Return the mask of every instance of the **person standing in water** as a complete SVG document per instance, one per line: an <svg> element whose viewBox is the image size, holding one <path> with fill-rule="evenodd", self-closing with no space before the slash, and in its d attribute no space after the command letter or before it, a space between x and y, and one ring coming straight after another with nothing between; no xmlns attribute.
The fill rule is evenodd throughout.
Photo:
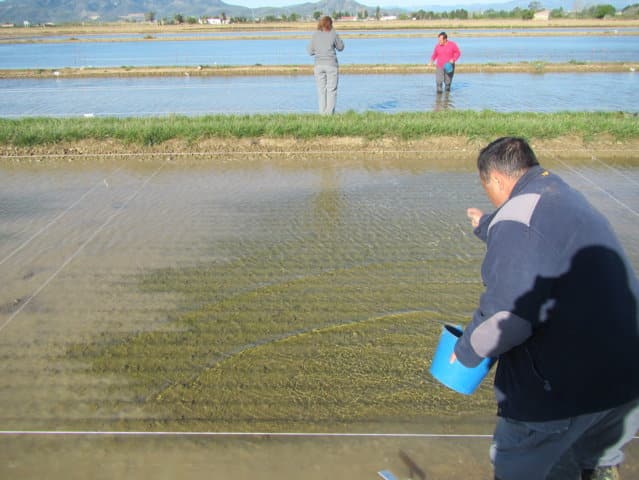
<svg viewBox="0 0 639 480"><path fill-rule="evenodd" d="M444 83L446 91L450 91L455 69L455 62L460 58L461 53L456 43L448 40L447 34L444 31L438 34L438 42L433 51L429 64L430 67L436 62L436 83L437 93L442 93L442 83Z"/></svg>
<svg viewBox="0 0 639 480"><path fill-rule="evenodd" d="M323 16L318 23L317 31L314 32L307 48L308 54L315 57L314 75L317 87L320 114L330 115L334 113L335 109L339 74L339 69L336 52L344 50L344 43L333 28L333 23L331 17L327 16Z"/></svg>

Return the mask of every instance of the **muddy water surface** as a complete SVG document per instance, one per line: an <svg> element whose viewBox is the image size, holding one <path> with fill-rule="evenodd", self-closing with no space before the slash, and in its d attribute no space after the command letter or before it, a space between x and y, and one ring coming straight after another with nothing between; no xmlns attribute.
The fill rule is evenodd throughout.
<svg viewBox="0 0 639 480"><path fill-rule="evenodd" d="M481 290L478 270L484 247L473 238L464 215L466 206L487 207L468 154L399 159L393 162L343 163L311 155L293 162L281 161L287 155L275 152L269 158L213 158L188 167L168 159L116 161L101 158L75 167L73 161L4 163L0 177L0 352L0 408L3 430L162 432L299 432L324 436L124 436L3 434L0 438L0 469L3 477L56 478L296 478L375 478L375 471L386 468L405 478L409 474L396 452L405 449L432 478L490 478L487 451L494 409L488 383L470 398L454 395L428 378L427 367L442 321L466 322ZM639 268L639 158L590 155L574 160L540 151L541 159L579 189L611 219L635 265ZM625 469L630 479L639 465L639 451L632 444ZM366 433L363 437L331 436L326 433Z"/></svg>

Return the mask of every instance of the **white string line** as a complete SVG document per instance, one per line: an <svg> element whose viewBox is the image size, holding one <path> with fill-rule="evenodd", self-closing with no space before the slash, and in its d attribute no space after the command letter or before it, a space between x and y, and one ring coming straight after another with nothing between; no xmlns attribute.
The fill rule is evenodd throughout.
<svg viewBox="0 0 639 480"><path fill-rule="evenodd" d="M441 153L442 149L396 150L374 150L359 149L355 150L288 150L284 151L276 150L248 151L243 152L241 151L218 150L213 152L203 152L199 151L187 152L134 152L112 153L51 154L0 155L0 159L6 159L51 158L78 158L95 157L100 158L107 157L138 157L161 156L210 156L233 155L245 155L284 154L288 155L293 154L348 154L355 153L378 154L390 154L405 153L409 154L426 153ZM569 149L538 149L537 152L576 152L591 153L593 149ZM446 152L461 153L469 153L473 154L478 153L473 149L447 149ZM630 152L626 149L606 149L606 152Z"/></svg>
<svg viewBox="0 0 639 480"><path fill-rule="evenodd" d="M614 167L605 162L593 155L592 159L602 164L611 170L615 172L630 182L636 185L639 185L639 181L635 180L634 179L617 168Z"/></svg>
<svg viewBox="0 0 639 480"><path fill-rule="evenodd" d="M95 157L99 158L106 157L137 157L160 156L210 156L233 155L265 155L284 154L288 155L295 154L330 154L373 153L377 154L398 153L441 153L440 149L427 150L423 149L421 150L377 150L373 151L367 150L288 150L284 151L278 150L245 151L235 151L195 152L144 152L122 153L113 153L57 154L44 154L40 155L36 154L14 155L0 155L0 159L5 159L9 160L13 159L48 158L78 158ZM457 149L449 149L448 152L464 152L467 150Z"/></svg>
<svg viewBox="0 0 639 480"><path fill-rule="evenodd" d="M410 438L455 439L477 439L492 438L493 434L447 434L425 433L343 433L295 432L193 432L171 431L62 431L32 430L9 430L0 432L0 436L127 436L136 436L147 437L151 436L196 437L270 437L329 438L333 437L350 438ZM639 436L633 436L632 440L638 440Z"/></svg>
<svg viewBox="0 0 639 480"><path fill-rule="evenodd" d="M568 165L563 161L559 160L565 167L572 171L576 174L581 177L597 189L603 193L615 202L621 206L626 209L635 216L639 217L639 213L635 210L622 201L617 198L605 189L600 186L595 182L574 168Z"/></svg>
<svg viewBox="0 0 639 480"><path fill-rule="evenodd" d="M42 285L36 289L4 323L0 325L0 332L48 285L71 261L75 259L90 242L117 216L121 213L136 196L142 191L152 178L154 178L164 166L164 162L158 169L153 172L129 198L95 230L91 236L81 244L79 248L60 265L56 271L44 281Z"/></svg>
<svg viewBox="0 0 639 480"><path fill-rule="evenodd" d="M105 183L107 178L109 178L124 167L119 167L104 178L100 180L95 184L62 212L54 218L47 224L30 237L18 247L0 261L0 265L4 264L9 259L19 252L31 242L68 213L72 209L77 205L88 195L99 186Z"/></svg>
<svg viewBox="0 0 639 480"><path fill-rule="evenodd" d="M222 437L226 436L253 437L340 437L348 438L350 437L377 438L491 438L493 435L481 434L445 434L423 433L329 433L307 432L206 432L154 431L147 432L143 431L82 431L11 430L7 431L0 431L0 435L30 435L34 436L43 435L68 436L177 436L199 436Z"/></svg>

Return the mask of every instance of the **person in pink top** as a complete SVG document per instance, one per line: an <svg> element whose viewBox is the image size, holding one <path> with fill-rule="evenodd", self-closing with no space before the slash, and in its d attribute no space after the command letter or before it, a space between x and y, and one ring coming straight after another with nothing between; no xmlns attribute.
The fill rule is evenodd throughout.
<svg viewBox="0 0 639 480"><path fill-rule="evenodd" d="M450 91L455 68L455 62L460 58L461 53L456 43L448 40L447 34L444 32L438 33L438 43L435 47L428 66L432 66L435 61L436 65L436 81L437 93L442 93L442 83L444 83L446 91Z"/></svg>

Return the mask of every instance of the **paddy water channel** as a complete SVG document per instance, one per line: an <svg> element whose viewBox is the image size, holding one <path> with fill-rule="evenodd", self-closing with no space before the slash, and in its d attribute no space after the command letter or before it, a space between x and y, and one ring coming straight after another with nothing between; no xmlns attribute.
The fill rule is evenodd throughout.
<svg viewBox="0 0 639 480"><path fill-rule="evenodd" d="M473 169L475 145L463 150L387 153L357 161L334 146L334 153L308 152L298 159L279 152L249 156L233 153L189 160L174 157L114 159L109 156L3 163L0 169L0 331L0 475L4 478L295 478L373 478L386 467L405 479L409 473L397 454L402 448L434 479L491 479L487 451L495 413L489 379L471 398L452 393L429 377L428 366L443 322L467 323L482 287L478 273L484 246L474 238L464 212L469 205L490 210ZM613 147L571 155L557 147L537 150L542 161L580 190L610 218L635 266L639 269L639 156L616 155ZM630 478L639 474L639 449L633 441L623 472Z"/></svg>

